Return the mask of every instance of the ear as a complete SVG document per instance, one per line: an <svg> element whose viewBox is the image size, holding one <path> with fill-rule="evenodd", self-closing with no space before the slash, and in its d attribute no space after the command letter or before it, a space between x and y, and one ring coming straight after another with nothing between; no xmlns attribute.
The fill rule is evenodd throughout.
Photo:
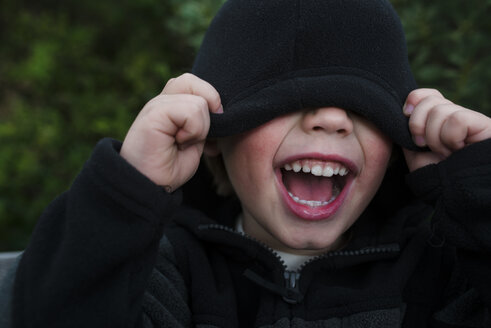
<svg viewBox="0 0 491 328"><path fill-rule="evenodd" d="M207 139L204 146L204 150L203 151L205 155L211 157L215 157L221 154L221 150L219 149L217 141L213 139Z"/></svg>

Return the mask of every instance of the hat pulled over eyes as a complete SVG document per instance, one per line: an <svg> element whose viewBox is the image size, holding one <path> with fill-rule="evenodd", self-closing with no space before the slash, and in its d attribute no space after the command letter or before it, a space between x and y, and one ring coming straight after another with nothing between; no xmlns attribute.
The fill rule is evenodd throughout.
<svg viewBox="0 0 491 328"><path fill-rule="evenodd" d="M222 6L209 27L193 66L192 73L212 84L220 94L224 110L224 114L211 114L209 137L223 137L245 132L282 115L307 108L317 108L333 106L352 111L363 116L373 123L397 144L409 149L418 149L412 140L408 127L408 120L403 114L402 108L408 93L417 87L408 62L406 42L400 20L388 0L229 0Z"/></svg>

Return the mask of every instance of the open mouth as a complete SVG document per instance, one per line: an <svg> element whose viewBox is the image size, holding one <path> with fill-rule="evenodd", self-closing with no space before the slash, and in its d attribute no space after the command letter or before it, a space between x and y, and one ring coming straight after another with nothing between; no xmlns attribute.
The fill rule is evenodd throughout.
<svg viewBox="0 0 491 328"><path fill-rule="evenodd" d="M280 169L282 184L287 195L287 204L294 213L303 218L308 219L319 219L326 218L334 213L340 206L346 193L345 191L350 183L353 175L349 167L337 161L325 161L313 159L303 159L284 164Z"/></svg>

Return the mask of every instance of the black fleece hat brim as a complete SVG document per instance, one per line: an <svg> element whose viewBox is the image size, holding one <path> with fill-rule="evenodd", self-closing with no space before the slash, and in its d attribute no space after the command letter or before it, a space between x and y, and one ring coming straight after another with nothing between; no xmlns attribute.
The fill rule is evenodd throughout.
<svg viewBox="0 0 491 328"><path fill-rule="evenodd" d="M372 122L385 134L391 137L396 144L408 149L419 150L412 140L408 125L408 120L402 113L402 105L398 97L389 90L381 80L364 72L354 72L341 69L337 72L333 72L323 75L302 77L302 76L289 77L283 80L265 83L243 93L227 104L223 114L212 114L209 134L211 138L228 136L238 134L255 128L275 118L288 113L310 108L318 108L332 106L342 108L358 114Z"/></svg>
<svg viewBox="0 0 491 328"><path fill-rule="evenodd" d="M212 115L209 137L223 137L245 132L284 114L304 109L334 106L355 112L369 119L396 144L409 149L419 149L412 141L408 126L408 119L404 116L402 107L409 93L417 87L408 60L406 42L400 19L388 0L317 0L301 1L279 0L227 0L219 11L208 29L192 69L192 73L212 84L220 94L225 114Z"/></svg>

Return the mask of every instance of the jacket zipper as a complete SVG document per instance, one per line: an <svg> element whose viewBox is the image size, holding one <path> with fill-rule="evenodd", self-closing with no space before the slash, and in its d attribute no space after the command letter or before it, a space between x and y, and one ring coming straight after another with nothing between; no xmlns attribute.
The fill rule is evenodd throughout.
<svg viewBox="0 0 491 328"><path fill-rule="evenodd" d="M289 304L296 304L300 302L303 297L299 288L300 272L285 270L284 274L286 293L287 293L283 298L284 301Z"/></svg>
<svg viewBox="0 0 491 328"><path fill-rule="evenodd" d="M275 250L271 248L262 242L244 233L236 231L236 230L224 225L218 224L203 224L198 226L198 230L219 230L234 234L246 239L247 240L255 243L259 245L266 250L276 258L284 269L284 270L288 269L282 259Z"/></svg>
<svg viewBox="0 0 491 328"><path fill-rule="evenodd" d="M265 244L250 236L223 225L217 224L205 224L197 226L199 230L219 230L234 234L246 239L259 245L275 257L283 267L283 274L285 291L281 293L284 301L290 304L298 304L303 298L299 288L299 282L302 270L308 265L314 262L328 258L334 257L367 255L379 253L386 253L399 252L400 249L398 244L390 244L373 247L368 247L357 250L333 251L319 255L309 260L301 265L297 272L288 270L284 262L275 250Z"/></svg>
<svg viewBox="0 0 491 328"><path fill-rule="evenodd" d="M317 256L310 259L301 265L298 271L301 272L304 268L306 266L314 262L328 258L335 257L345 257L354 256L367 255L379 253L392 253L401 251L399 245L394 243L394 244L381 245L381 246L368 247L357 250L335 251L331 251Z"/></svg>

